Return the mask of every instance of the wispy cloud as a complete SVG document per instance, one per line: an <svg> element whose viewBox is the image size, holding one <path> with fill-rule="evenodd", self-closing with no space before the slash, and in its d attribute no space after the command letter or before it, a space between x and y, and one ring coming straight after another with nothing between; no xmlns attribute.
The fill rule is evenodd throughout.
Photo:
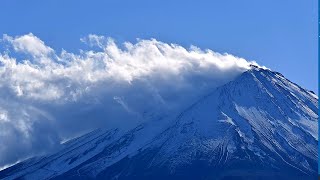
<svg viewBox="0 0 320 180"><path fill-rule="evenodd" d="M113 39L102 36L90 35L80 40L91 46L96 46L99 50L81 50L79 54L63 51L59 54L31 33L26 35L14 37L4 35L2 41L3 45L10 45L10 52L3 52L0 56L0 138L1 145L0 150L0 166L6 165L31 155L47 151L59 144L61 140L82 132L89 128L119 126L131 126L139 122L149 120L141 115L145 112L171 113L177 112L201 95L231 80L249 68L250 64L255 62L249 62L244 59L228 54L220 54L210 50L202 50L194 46L188 49L176 44L167 44L154 39L148 40L139 40L135 43L125 42L123 48L119 48ZM26 54L24 58L14 55L18 53Z"/></svg>

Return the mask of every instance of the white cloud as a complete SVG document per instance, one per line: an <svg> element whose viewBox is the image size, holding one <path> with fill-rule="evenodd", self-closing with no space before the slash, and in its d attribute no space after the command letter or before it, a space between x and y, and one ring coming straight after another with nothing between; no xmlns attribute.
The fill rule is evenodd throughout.
<svg viewBox="0 0 320 180"><path fill-rule="evenodd" d="M104 37L105 36L100 36L92 34L90 34L86 37L80 38L80 41L87 44L92 47L96 46L103 49L108 42L111 41L112 41L112 39Z"/></svg>
<svg viewBox="0 0 320 180"><path fill-rule="evenodd" d="M25 35L17 37L14 38L5 34L4 36L3 34L3 41L6 41L10 43L13 47L15 51L21 52L28 53L33 56L37 57L46 56L53 52L53 49L45 45L43 41L42 41L31 33Z"/></svg>
<svg viewBox="0 0 320 180"><path fill-rule="evenodd" d="M31 154L44 151L43 147L52 147L62 139L79 133L95 126L131 126L139 122L149 120L142 115L146 112L155 112L159 114L165 114L177 112L200 96L209 92L213 89L230 81L249 68L250 62L238 57L228 54L220 54L210 50L202 50L194 46L188 49L178 45L164 43L154 39L148 40L139 40L135 43L125 42L122 49L110 38L101 36L91 35L80 40L92 46L98 46L100 50L89 50L76 54L63 51L60 55L31 33L26 35L14 37L3 35L3 41L12 47L14 51L26 53L28 60L15 59L13 54L0 54L0 113L0 141L3 146L0 150L0 166L14 162ZM18 156L15 151L20 148L27 150ZM20 138L23 143L17 143L16 138Z"/></svg>

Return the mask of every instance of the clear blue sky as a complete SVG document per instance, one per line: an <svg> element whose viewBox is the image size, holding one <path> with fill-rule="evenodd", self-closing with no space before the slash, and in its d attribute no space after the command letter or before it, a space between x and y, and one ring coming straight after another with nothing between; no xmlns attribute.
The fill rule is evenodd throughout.
<svg viewBox="0 0 320 180"><path fill-rule="evenodd" d="M65 49L76 53L83 46L78 39L89 34L95 34L113 37L119 42L128 41L133 41L137 38L155 38L161 41L180 44L188 48L192 44L205 49L208 48L222 53L227 52L251 60L255 60L260 64L282 73L289 79L310 90L318 91L318 63L317 54L318 32L317 27L318 23L317 0L242 0L199 0L195 1L179 0L161 0L157 1L147 0L108 0L49 0L45 1L41 0L1 0L0 5L0 34L7 34L12 36L25 34L31 32L44 41L50 46L57 50Z"/></svg>

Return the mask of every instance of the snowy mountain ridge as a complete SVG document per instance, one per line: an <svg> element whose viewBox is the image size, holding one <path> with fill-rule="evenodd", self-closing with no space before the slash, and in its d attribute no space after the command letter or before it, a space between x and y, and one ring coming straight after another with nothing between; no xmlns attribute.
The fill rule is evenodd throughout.
<svg viewBox="0 0 320 180"><path fill-rule="evenodd" d="M318 97L313 93L304 89L288 80L282 74L253 66L251 70L246 71L234 80L218 88L209 94L204 96L185 110L170 123L164 125L163 121L157 120L144 123L131 130L126 132L119 129L104 130L100 129L64 143L62 149L50 155L32 158L17 164L0 172L0 179L129 179L225 179L236 177L251 179L289 178L298 179L311 179L317 177L318 143Z"/></svg>

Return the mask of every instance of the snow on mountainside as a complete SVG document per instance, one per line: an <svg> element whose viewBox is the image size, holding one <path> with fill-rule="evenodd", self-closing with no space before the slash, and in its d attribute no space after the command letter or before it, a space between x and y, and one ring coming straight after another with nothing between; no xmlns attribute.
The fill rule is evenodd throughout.
<svg viewBox="0 0 320 180"><path fill-rule="evenodd" d="M203 97L184 111L169 125L163 125L161 120L156 120L145 123L125 133L117 129L107 130L97 130L63 144L63 148L56 153L41 157L32 158L11 167L0 172L0 179L13 179L17 178L36 179L153 179L226 179L234 177L249 179L278 179L282 178L301 179L311 179L317 177L318 113L318 97L313 93L302 88L288 80L279 73L253 66L251 70L245 72L236 79L218 88L211 93Z"/></svg>

